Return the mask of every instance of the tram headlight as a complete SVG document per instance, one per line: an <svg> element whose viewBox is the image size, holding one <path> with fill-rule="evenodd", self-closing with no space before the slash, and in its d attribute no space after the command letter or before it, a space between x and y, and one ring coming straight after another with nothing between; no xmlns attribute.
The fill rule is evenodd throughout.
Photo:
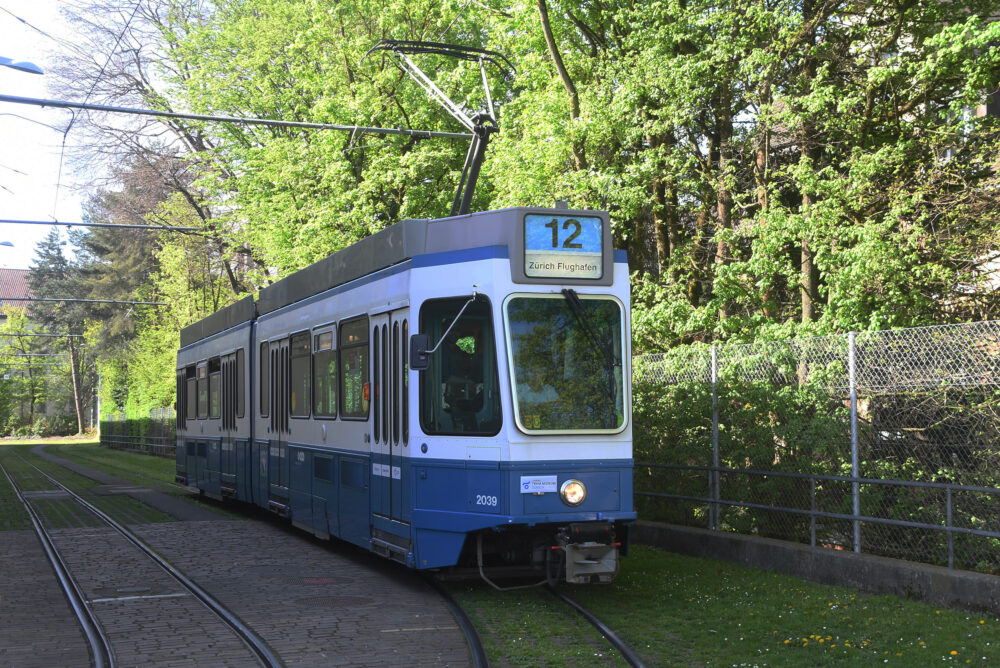
<svg viewBox="0 0 1000 668"><path fill-rule="evenodd" d="M560 490L560 496L564 503L570 506L578 506L583 503L586 498L587 493L586 486L581 481L574 479L569 479L562 483Z"/></svg>

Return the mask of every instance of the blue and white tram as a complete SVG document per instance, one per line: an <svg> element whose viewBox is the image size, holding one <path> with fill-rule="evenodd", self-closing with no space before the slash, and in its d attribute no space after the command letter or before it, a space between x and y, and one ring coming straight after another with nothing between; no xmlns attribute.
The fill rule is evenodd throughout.
<svg viewBox="0 0 1000 668"><path fill-rule="evenodd" d="M295 525L322 537L335 536L416 568L530 566L552 570L555 563L569 582L611 581L628 543L628 526L636 518L632 503L629 282L625 252L613 251L607 213L558 209L513 208L432 220L405 220L286 278L182 331L177 370L177 479L211 496L252 503L288 517Z"/></svg>

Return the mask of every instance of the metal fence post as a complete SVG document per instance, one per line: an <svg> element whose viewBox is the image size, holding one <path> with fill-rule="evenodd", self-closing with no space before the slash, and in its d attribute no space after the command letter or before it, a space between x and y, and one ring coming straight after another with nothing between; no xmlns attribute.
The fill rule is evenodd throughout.
<svg viewBox="0 0 1000 668"><path fill-rule="evenodd" d="M852 479L853 523L853 546L854 552L859 553L861 549L860 522L860 499L858 441L857 414L856 359L856 333L851 331L848 335L850 417L851 443Z"/></svg>
<svg viewBox="0 0 1000 668"><path fill-rule="evenodd" d="M946 520L948 548L948 569L954 569L954 542L953 521L953 509L952 486L948 485L946 489Z"/></svg>
<svg viewBox="0 0 1000 668"><path fill-rule="evenodd" d="M713 468L710 480L710 491L713 502L711 508L711 528L718 531L721 525L719 502L720 498L719 481L719 467L720 463L719 450L719 421L718 398L718 347L713 343L711 350L712 407L713 429L712 433L713 443Z"/></svg>

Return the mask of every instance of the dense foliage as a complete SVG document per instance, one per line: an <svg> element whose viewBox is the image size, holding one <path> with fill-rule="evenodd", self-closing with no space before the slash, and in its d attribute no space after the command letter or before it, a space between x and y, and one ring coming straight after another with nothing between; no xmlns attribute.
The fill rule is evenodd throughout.
<svg viewBox="0 0 1000 668"><path fill-rule="evenodd" d="M66 98L93 84L91 101L268 118L453 131L461 129L382 52L364 55L380 38L435 40L492 48L507 55L519 70L513 81L491 80L502 129L490 148L474 204L477 209L516 205L548 205L557 200L610 211L617 245L628 250L634 278L634 351L643 352L699 341L885 328L983 318L996 309L996 293L984 288L984 269L995 256L1000 216L996 170L1000 132L996 112L1000 61L1000 28L992 1L829 2L822 0L605 2L480 2L268 0L142 0L133 19L112 0L76 0L66 9L97 54L124 38L106 70L88 55L60 74ZM173 351L180 326L399 219L446 215L467 147L464 142L244 125L146 121L128 130L93 116L79 120L93 142L114 158L110 179L93 195L91 220L195 226L200 232L125 235L90 232L77 237L78 295L145 296L168 306L90 315L89 342L97 355L108 409L144 410L171 404ZM419 62L453 98L476 110L484 103L477 68L427 55Z"/></svg>

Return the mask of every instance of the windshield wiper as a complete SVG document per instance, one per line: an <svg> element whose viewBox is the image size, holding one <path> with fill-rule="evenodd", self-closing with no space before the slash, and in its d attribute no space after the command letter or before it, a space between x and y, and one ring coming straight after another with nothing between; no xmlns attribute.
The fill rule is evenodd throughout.
<svg viewBox="0 0 1000 668"><path fill-rule="evenodd" d="M561 292L569 305L570 309L581 328L584 332L592 348L604 358L608 382L606 393L613 408L617 404L615 395L613 367L621 366L621 362L616 360L611 348L602 345L600 339L588 320L582 304L577 293L572 288L564 288Z"/></svg>

